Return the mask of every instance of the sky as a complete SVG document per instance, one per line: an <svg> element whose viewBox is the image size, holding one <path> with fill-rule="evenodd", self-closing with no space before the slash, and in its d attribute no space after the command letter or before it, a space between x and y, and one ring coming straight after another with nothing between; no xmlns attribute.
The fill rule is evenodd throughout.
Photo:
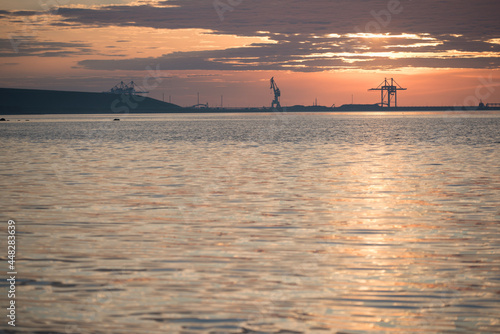
<svg viewBox="0 0 500 334"><path fill-rule="evenodd" d="M108 90L121 81L133 81L151 97L185 106L196 105L198 92L201 102L220 107L222 95L224 107L269 107L273 98L268 81L274 77L282 92L281 105L312 105L317 98L318 104L327 106L353 103L378 103L381 95L368 89L377 87L385 78L393 78L406 90L398 94L399 105L411 106L422 105L477 105L480 101L500 104L500 2L496 0L158 0L100 0L82 1L60 0L3 0L0 5L0 87L70 90L99 92Z"/></svg>

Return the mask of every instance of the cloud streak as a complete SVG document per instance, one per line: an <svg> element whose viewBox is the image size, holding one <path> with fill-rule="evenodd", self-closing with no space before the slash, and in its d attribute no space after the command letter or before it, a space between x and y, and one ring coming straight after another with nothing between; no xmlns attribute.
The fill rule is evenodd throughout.
<svg viewBox="0 0 500 334"><path fill-rule="evenodd" d="M336 0L332 1L320 0L303 1L299 0L245 0L231 11L226 12L221 22L212 1L198 0L171 0L158 3L167 7L156 7L151 5L129 6L105 6L98 9L70 8L60 8L58 12L66 21L99 25L128 25L172 29L200 28L213 30L220 33L243 35L254 35L259 31L268 31L272 33L289 34L299 33L306 34L340 33L367 32L367 24L373 21L382 22L388 19L384 14L392 0L372 0L368 1ZM422 0L418 1L400 0L398 14L392 14L389 23L381 26L381 32L405 33L419 33L426 32L434 35L445 34L464 34L475 37L497 35L500 27L495 10L499 3L494 0L446 0L440 1Z"/></svg>
<svg viewBox="0 0 500 334"><path fill-rule="evenodd" d="M95 50L91 49L91 44L87 43L77 42L70 43L66 42L49 42L37 41L34 37L24 36L20 37L23 39L16 41L16 36L12 36L12 39L0 39L0 57L22 57L27 56L50 57L66 57L78 55L88 55L95 54ZM17 53L13 48L13 42L22 44L22 49L21 47Z"/></svg>
<svg viewBox="0 0 500 334"><path fill-rule="evenodd" d="M387 38L380 41L371 40L360 43L359 39L354 37L320 38L299 35L287 40L277 38L278 44L253 44L249 47L233 48L222 50L194 51L190 52L176 52L158 57L126 59L119 60L113 59L90 59L79 62L79 65L89 69L106 70L143 70L147 65L160 64L161 68L167 70L288 70L298 72L318 72L337 69L390 69L406 67L469 68L498 68L500 64L500 46L484 42L471 42L463 37L449 37L427 41L418 36L411 40L403 38ZM476 51L470 51L467 47L470 42Z"/></svg>

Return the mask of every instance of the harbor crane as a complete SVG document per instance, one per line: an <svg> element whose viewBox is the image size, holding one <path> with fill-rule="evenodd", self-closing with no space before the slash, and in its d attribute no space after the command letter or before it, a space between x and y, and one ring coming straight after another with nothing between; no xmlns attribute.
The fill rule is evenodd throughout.
<svg viewBox="0 0 500 334"><path fill-rule="evenodd" d="M272 104L271 108L273 109L275 108L277 109L281 109L280 101L279 101L281 94L280 90L277 85L274 79L274 77L272 77L270 81L271 87L270 85L270 89L272 89L274 93L274 101L273 99Z"/></svg>
<svg viewBox="0 0 500 334"><path fill-rule="evenodd" d="M379 90L381 91L381 99L380 106L382 107L386 106L387 107L391 107L392 96L394 99L394 107L397 107L397 91L402 90L407 90L407 88L402 88L392 77L389 81L386 77L385 80L376 88L369 89L370 91Z"/></svg>

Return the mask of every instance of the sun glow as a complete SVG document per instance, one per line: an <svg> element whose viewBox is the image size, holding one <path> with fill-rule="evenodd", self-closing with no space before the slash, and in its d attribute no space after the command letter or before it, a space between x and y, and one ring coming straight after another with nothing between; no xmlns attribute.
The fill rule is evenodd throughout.
<svg viewBox="0 0 500 334"><path fill-rule="evenodd" d="M500 54L493 52L469 52L454 50L447 50L449 51L437 52L396 52L392 51L388 52L368 52L360 53L344 52L336 53L332 52L318 53L302 56L305 58L336 58L340 57L365 58L387 58L391 59L412 58L437 58L442 59L460 57L465 58L500 57Z"/></svg>
<svg viewBox="0 0 500 334"><path fill-rule="evenodd" d="M384 46L382 47L388 49L393 48L416 48L432 46L437 46L445 44L442 42L432 42L430 43L418 43L407 45L390 45Z"/></svg>
<svg viewBox="0 0 500 334"><path fill-rule="evenodd" d="M500 44L500 38L494 38L496 39L491 39L486 41L487 43L496 44Z"/></svg>
<svg viewBox="0 0 500 334"><path fill-rule="evenodd" d="M354 34L350 33L352 34L347 34L344 36L351 38L369 38L367 39L374 38L380 39L393 38L406 39L427 40L434 40L434 38L416 34L409 34L405 33L397 35L395 35L388 33L383 34L365 33L356 33Z"/></svg>

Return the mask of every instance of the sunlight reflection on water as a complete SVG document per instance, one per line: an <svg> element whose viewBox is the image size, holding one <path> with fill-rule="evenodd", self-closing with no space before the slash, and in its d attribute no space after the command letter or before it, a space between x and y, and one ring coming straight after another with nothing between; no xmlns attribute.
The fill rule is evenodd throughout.
<svg viewBox="0 0 500 334"><path fill-rule="evenodd" d="M377 116L363 115L287 114L279 118L268 114L132 116L112 123L103 116L83 120L72 117L57 119L40 116L29 123L2 124L2 220L15 219L19 227L19 326L27 331L42 330L64 333L103 332L275 333L287 330L301 332L399 333L492 332L499 329L500 299L500 190L499 115L484 117L473 115Z"/></svg>

